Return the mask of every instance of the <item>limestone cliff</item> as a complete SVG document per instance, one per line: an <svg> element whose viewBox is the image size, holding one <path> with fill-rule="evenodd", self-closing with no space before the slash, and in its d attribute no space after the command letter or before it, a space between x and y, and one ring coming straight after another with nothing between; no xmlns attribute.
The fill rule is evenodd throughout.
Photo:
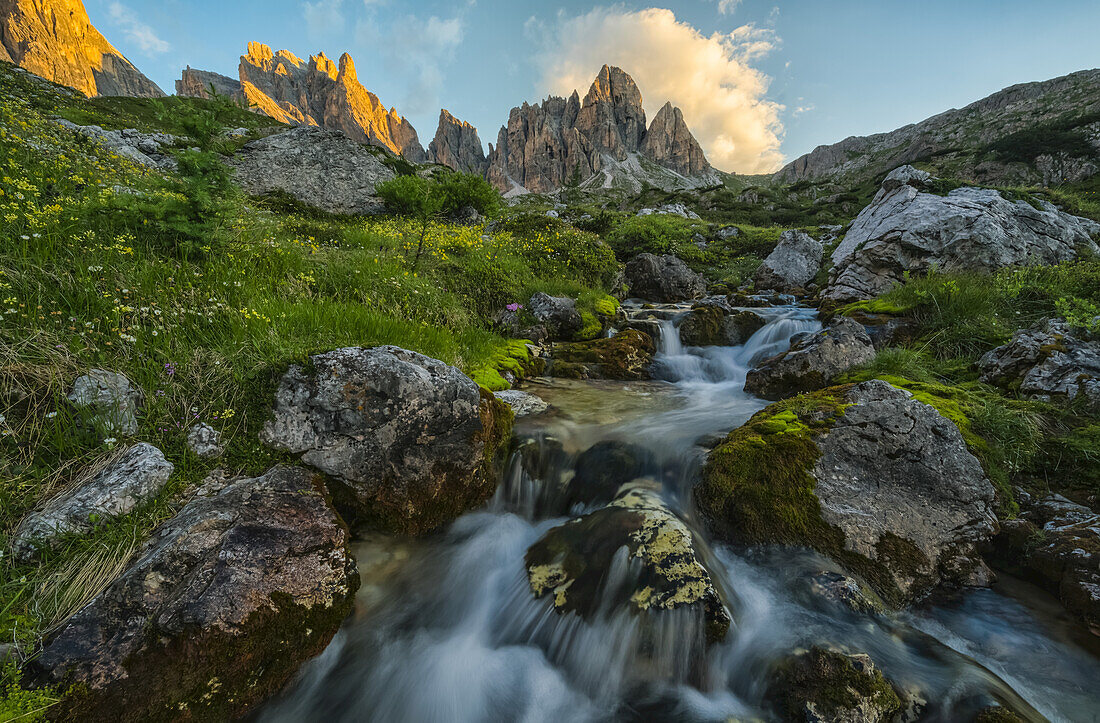
<svg viewBox="0 0 1100 723"><path fill-rule="evenodd" d="M181 79L175 82L176 95L183 97L209 98L209 89L212 85L218 94L236 99L243 99L244 95L240 81L217 73L193 69L189 66L183 71Z"/></svg>
<svg viewBox="0 0 1100 723"><path fill-rule="evenodd" d="M164 93L128 60L92 25L81 0L0 0L0 59L12 62L31 72L57 83L72 87L89 96L163 97Z"/></svg>
<svg viewBox="0 0 1100 723"><path fill-rule="evenodd" d="M445 109L441 111L436 135L429 145L427 154L430 161L448 166L464 173L485 174L487 162L479 135L475 127L455 117Z"/></svg>
<svg viewBox="0 0 1100 723"><path fill-rule="evenodd" d="M647 132L641 149L642 154L654 161L685 176L701 176L713 171L701 147L690 131L685 121L681 109L674 107L670 102L665 104L655 117Z"/></svg>

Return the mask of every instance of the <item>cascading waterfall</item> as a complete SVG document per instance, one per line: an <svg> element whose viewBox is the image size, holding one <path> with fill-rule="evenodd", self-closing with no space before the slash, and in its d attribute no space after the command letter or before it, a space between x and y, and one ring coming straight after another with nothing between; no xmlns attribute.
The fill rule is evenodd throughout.
<svg viewBox="0 0 1100 723"><path fill-rule="evenodd" d="M770 717L762 696L774 664L793 648L833 640L869 653L893 678L917 685L930 696L923 720L964 720L978 705L1000 699L1055 721L1095 720L1100 706L1100 664L1049 634L1041 620L1020 604L988 590L974 593L959 608L930 608L891 619L841 615L808 597L803 583L807 576L836 567L811 552L775 548L737 553L720 545L711 551L702 528L694 520L689 491L697 479L704 452L698 441L740 426L766 403L743 392L746 373L762 359L787 349L793 336L820 329L814 310L790 306L757 310L768 322L741 347L685 348L680 341L675 308L661 321L655 383L555 383L534 389L559 411L517 424L517 444L504 481L487 508L463 516L444 533L426 540L364 539L355 551L364 581L358 609L325 653L305 667L294 686L257 716L263 721L453 721L717 720ZM532 598L523 556L548 530L591 508L561 500L560 491L572 475L577 454L604 439L630 442L647 451L645 474L660 482L667 505L687 524L734 616L726 641L706 647L698 618L685 610L665 611L644 626L639 616L608 604L591 619L556 612L547 600ZM601 587L606 598L637 574L621 548ZM1004 655L1005 651L1029 650L1017 660Z"/></svg>

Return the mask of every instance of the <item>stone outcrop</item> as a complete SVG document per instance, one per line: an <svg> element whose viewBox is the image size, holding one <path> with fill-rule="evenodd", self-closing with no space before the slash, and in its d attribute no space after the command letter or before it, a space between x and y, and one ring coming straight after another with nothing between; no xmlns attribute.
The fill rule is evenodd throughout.
<svg viewBox="0 0 1100 723"><path fill-rule="evenodd" d="M553 341L561 341L571 339L582 327L583 323L582 318L576 307L576 303L574 299L567 297L553 297L543 292L536 292L528 302L528 309L535 318L537 323L546 329L548 338Z"/></svg>
<svg viewBox="0 0 1100 723"><path fill-rule="evenodd" d="M864 579L890 604L901 605L920 599L939 585L987 585L990 577L976 549L997 531L993 508L995 492L980 463L969 450L958 428L934 408L886 382L875 380L848 387L837 387L776 404L757 414L710 453L700 485L695 488L696 501L717 532L728 540L750 544L786 544L812 547Z"/></svg>
<svg viewBox="0 0 1100 723"><path fill-rule="evenodd" d="M903 282L906 274L921 275L933 269L943 272L961 271L990 272L1006 266L1026 264L1048 265L1074 259L1082 252L1098 252L1096 237L1100 235L1100 224L1061 212L1048 202L1039 200L1037 207L1024 200L1010 201L993 189L958 188L943 196L924 190L931 179L917 170L902 166L889 175L871 204L856 217L842 242L833 253L830 283L822 298L842 302L872 298Z"/></svg>
<svg viewBox="0 0 1100 723"><path fill-rule="evenodd" d="M767 696L775 702L782 721L801 723L808 721L839 723L887 723L898 719L903 710L902 698L866 653L853 654L843 650L816 646L809 650L797 652L781 662L775 671Z"/></svg>
<svg viewBox="0 0 1100 723"><path fill-rule="evenodd" d="M508 389L493 393L495 397L509 406L517 419L521 417L538 415L548 410L550 406L546 401L534 394L514 389Z"/></svg>
<svg viewBox="0 0 1100 723"><path fill-rule="evenodd" d="M266 424L260 438L270 446L301 457L302 462L330 476L338 502L355 511L364 521L390 530L415 534L435 529L488 499L496 486L496 459L498 448L507 440L513 414L506 406L458 370L434 359L390 345L372 348L346 348L312 356L308 367L292 365L277 388L273 419Z"/></svg>
<svg viewBox="0 0 1100 723"><path fill-rule="evenodd" d="M651 378L650 369L657 348L650 334L634 329L628 329L617 333L614 337L582 342L556 344L547 371L550 376L575 379L611 379L627 381L639 381Z"/></svg>
<svg viewBox="0 0 1100 723"><path fill-rule="evenodd" d="M57 124L96 142L113 152L137 164L162 171L169 171L177 169L177 161L168 153L184 139L165 133L145 133L135 129L107 130L95 125L81 126L62 118L57 120Z"/></svg>
<svg viewBox="0 0 1100 723"><path fill-rule="evenodd" d="M146 443L140 443L125 450L112 462L71 489L51 499L43 509L30 513L20 524L12 538L12 545L19 559L31 560L39 546L50 547L63 536L90 532L98 524L102 524L130 512L140 505L152 500L166 485L174 469L159 449Z"/></svg>
<svg viewBox="0 0 1100 723"><path fill-rule="evenodd" d="M0 0L0 57L48 80L74 88L88 96L164 97L164 92L145 76L128 60L92 25L81 0Z"/></svg>
<svg viewBox="0 0 1100 723"><path fill-rule="evenodd" d="M699 560L691 531L667 506L656 492L660 485L650 480L641 479L626 484L606 507L552 529L528 549L525 559L529 583L535 598L549 596L558 613L574 613L585 618L629 607L640 614L650 616L681 608L696 611L706 642L721 641L731 625L730 616L709 573ZM609 589L606 583L616 567L625 579ZM629 567L617 561L623 548Z"/></svg>
<svg viewBox="0 0 1100 723"><path fill-rule="evenodd" d="M427 152L427 160L447 166L457 171L483 176L487 169L487 161L476 127L456 118L445 109L440 112L439 122L435 137L429 145Z"/></svg>
<svg viewBox="0 0 1100 723"><path fill-rule="evenodd" d="M1051 320L1034 328L1016 331L1010 342L983 355L978 363L981 381L1012 389L1029 398L1047 401L1072 401L1081 397L1087 410L1100 414L1100 341L1090 340L1061 320Z"/></svg>
<svg viewBox="0 0 1100 723"><path fill-rule="evenodd" d="M690 269L681 259L671 255L656 256L648 253L642 253L630 260L625 266L624 277L630 296L653 302L674 302L697 299L706 294L706 283L703 277Z"/></svg>
<svg viewBox="0 0 1100 723"><path fill-rule="evenodd" d="M823 245L804 232L796 230L789 230L782 233L778 244L774 250L764 261L754 275L753 282L757 290L773 290L783 292L789 292L796 289L803 289L813 281L821 267L823 255Z"/></svg>
<svg viewBox="0 0 1100 723"><path fill-rule="evenodd" d="M387 111L379 99L360 84L352 57L346 53L341 56L338 65L321 53L304 61L285 49L274 54L269 46L252 42L240 62L239 77L244 97L261 112L285 123L316 126L341 131L355 141L383 147L413 162L424 162L427 158L413 126L392 108Z"/></svg>
<svg viewBox="0 0 1100 723"><path fill-rule="evenodd" d="M507 125L500 130L496 146L490 146L487 177L502 193L549 192L574 182L603 187L618 186L622 180L640 189L643 179L661 187L686 187L713 183L717 177L683 119L682 113L669 105L661 111L647 132L641 94L635 82L622 69L604 66L583 100L576 91L568 98L550 97L538 105L526 104L512 109Z"/></svg>
<svg viewBox="0 0 1100 723"><path fill-rule="evenodd" d="M855 367L873 360L876 352L871 339L862 325L846 317L838 317L824 329L794 342L790 350L765 360L747 374L745 390L765 399L775 400L828 387L837 376Z"/></svg>
<svg viewBox="0 0 1100 723"><path fill-rule="evenodd" d="M92 425L103 435L113 434L134 435L138 429L137 414L143 403L144 393L124 375L100 369L93 369L75 380L73 387L66 398L83 417L85 422Z"/></svg>
<svg viewBox="0 0 1100 723"><path fill-rule="evenodd" d="M176 516L160 527L137 555L136 562L46 641L42 654L27 669L34 682L79 687L50 712L60 720L102 721L175 720L231 720L241 717L262 700L280 690L305 660L323 651L351 608L360 580L348 549L349 533L332 507L320 477L299 468L280 466L257 478L232 480L218 492L191 500Z"/></svg>
<svg viewBox="0 0 1100 723"><path fill-rule="evenodd" d="M240 101L246 100L240 81L217 73L195 69L188 66L182 72L181 79L175 82L176 95L182 97L210 98L210 86L220 95Z"/></svg>
<svg viewBox="0 0 1100 723"><path fill-rule="evenodd" d="M251 195L264 195L276 192L286 193L303 203L333 214L371 214L383 211L383 202L373 194L378 183L394 178L396 174L377 155L383 152L367 148L339 132L310 127L299 127L254 141L245 146L228 161L236 169L236 181Z"/></svg>

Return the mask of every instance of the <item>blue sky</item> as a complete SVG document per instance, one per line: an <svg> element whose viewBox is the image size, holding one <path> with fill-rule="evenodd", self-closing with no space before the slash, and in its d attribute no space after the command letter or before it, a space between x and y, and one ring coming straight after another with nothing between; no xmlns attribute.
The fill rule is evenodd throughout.
<svg viewBox="0 0 1100 723"><path fill-rule="evenodd" d="M714 163L725 170L759 172L844 137L888 130L967 103L1009 85L1100 66L1100 3L1095 0L1024 1L1012 0L689 0L659 4L480 0L84 0L93 23L140 68L169 93L185 64L234 76L248 40L256 40L306 56L322 50L335 59L345 50L353 55L361 82L413 122L426 146L434 133L440 106L478 127L484 143L493 143L512 106L576 87L583 93L604 61L620 65L638 80L650 116L669 98L680 107Z"/></svg>

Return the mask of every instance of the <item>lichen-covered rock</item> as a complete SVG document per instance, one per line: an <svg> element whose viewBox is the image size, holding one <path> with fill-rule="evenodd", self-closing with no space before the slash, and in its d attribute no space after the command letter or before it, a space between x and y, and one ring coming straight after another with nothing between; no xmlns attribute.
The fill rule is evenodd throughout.
<svg viewBox="0 0 1100 723"><path fill-rule="evenodd" d="M813 547L864 579L890 604L901 605L921 598L938 585L975 585L988 583L989 575L975 548L995 533L994 489L978 460L971 454L958 428L931 406L880 380L838 387L777 403L761 412L710 453L695 495L699 507L721 537L744 544L786 544Z"/></svg>
<svg viewBox="0 0 1100 723"><path fill-rule="evenodd" d="M795 289L803 289L812 282L820 269L823 255L823 245L804 232L796 230L788 230L781 234L778 245L759 267L753 278L753 283L758 290L775 290L783 292L789 292Z"/></svg>
<svg viewBox="0 0 1100 723"><path fill-rule="evenodd" d="M290 366L276 392L274 418L266 424L260 438L268 445L301 456L302 462L331 476L334 495L366 521L389 530L414 534L435 529L488 499L496 486L496 453L508 437L513 416L509 408L456 369L434 359L393 346L346 348L312 356L308 367Z"/></svg>
<svg viewBox="0 0 1100 723"><path fill-rule="evenodd" d="M775 400L801 393L825 388L839 375L855 367L872 361L875 356L874 345L861 324L846 317L837 317L823 330L799 340L792 340L791 350L765 360L756 368L750 371L746 378L745 390L765 399Z"/></svg>
<svg viewBox="0 0 1100 723"><path fill-rule="evenodd" d="M221 441L221 433L205 423L197 423L188 430L186 439L189 449L200 457L211 459L221 456L226 451Z"/></svg>
<svg viewBox="0 0 1100 723"><path fill-rule="evenodd" d="M785 660L777 667L767 695L775 702L782 720L797 723L809 721L820 723L875 723L891 721L903 711L903 702L897 691L874 664L870 656L814 646L811 650L796 653Z"/></svg>
<svg viewBox="0 0 1100 723"><path fill-rule="evenodd" d="M626 607L643 614L688 607L698 612L705 627L706 638L710 643L724 639L730 625L730 616L710 576L696 555L692 533L661 500L652 481L639 480L625 485L616 498L606 507L552 529L529 549L525 558L529 582L535 597L550 595L558 612L571 612L587 618L597 615L600 610L614 610ZM624 572L626 579L607 590L606 584L610 570L629 560L632 564Z"/></svg>
<svg viewBox="0 0 1100 723"><path fill-rule="evenodd" d="M548 368L549 375L556 377L582 379L596 378L634 381L650 379L650 369L656 349L653 339L647 333L633 329L627 329L610 338L597 339L592 341L555 345L553 356Z"/></svg>
<svg viewBox="0 0 1100 723"><path fill-rule="evenodd" d="M99 524L128 513L140 505L155 498L167 483L174 469L158 448L145 443L139 443L125 450L112 462L73 488L51 499L43 509L30 513L20 524L13 536L12 546L21 560L31 560L40 546L52 546L61 536L87 533Z"/></svg>
<svg viewBox="0 0 1100 723"><path fill-rule="evenodd" d="M981 381L1015 390L1026 397L1046 401L1084 399L1087 409L1100 413L1100 341L1091 341L1078 335L1065 321L1051 320L1036 327L1015 332L1009 343L988 352L978 362Z"/></svg>
<svg viewBox="0 0 1100 723"><path fill-rule="evenodd" d="M397 175L377 155L383 151L372 150L338 131L303 126L254 141L245 146L228 161L236 170L236 181L250 194L259 196L280 192L288 194L302 203L333 214L373 214L383 211L383 204L375 194L375 186Z"/></svg>
<svg viewBox="0 0 1100 723"><path fill-rule="evenodd" d="M495 392L494 396L501 401L510 406L516 418L540 414L548 410L550 406L546 401L536 395L523 391L510 389Z"/></svg>
<svg viewBox="0 0 1100 723"><path fill-rule="evenodd" d="M889 176L872 203L861 212L832 256L833 268L831 282L821 297L837 303L873 298L903 282L906 274L923 274L934 268L942 272L970 271L987 272L1018 264L1053 264L1074 259L1081 251L1096 253L1100 224L1061 212L1047 201L1038 201L1038 208L1025 200L1010 201L993 189L958 188L943 196L924 191L928 175L899 168Z"/></svg>
<svg viewBox="0 0 1100 723"><path fill-rule="evenodd" d="M28 666L34 682L75 687L51 714L59 719L88 721L235 720L285 685L300 664L324 649L351 608L359 577L347 547L349 534L328 501L320 477L299 468L280 466L257 478L236 480L211 497L197 497L157 530L127 570L45 642L43 653Z"/></svg>
<svg viewBox="0 0 1100 723"><path fill-rule="evenodd" d="M554 341L562 341L570 339L582 328L583 323L582 318L576 307L576 301L567 297L553 297L543 292L538 292L531 297L528 303L528 309L540 325L545 328L550 339Z"/></svg>
<svg viewBox="0 0 1100 723"><path fill-rule="evenodd" d="M694 272L680 259L671 255L656 256L648 253L642 253L630 260L625 267L624 274L629 296L655 302L675 302L701 298L706 292L706 283L702 276Z"/></svg>
<svg viewBox="0 0 1100 723"><path fill-rule="evenodd" d="M754 312L743 310L727 312L718 305L698 305L680 321L679 332L682 343L689 346L735 346L743 344L757 331L766 324L766 320Z"/></svg>
<svg viewBox="0 0 1100 723"><path fill-rule="evenodd" d="M91 415L88 419L102 434L114 434L133 435L137 433L138 425L137 414L143 402L144 396L141 390L124 375L99 369L93 369L87 374L77 378L68 397L69 402L78 409Z"/></svg>
<svg viewBox="0 0 1100 723"><path fill-rule="evenodd" d="M1000 532L991 544L988 556L994 566L1032 580L1060 598L1067 611L1083 620L1095 635L1100 635L1100 514L1082 505L1076 504L1058 495L1051 495L1037 501L1024 503L1021 518L1003 522Z"/></svg>

